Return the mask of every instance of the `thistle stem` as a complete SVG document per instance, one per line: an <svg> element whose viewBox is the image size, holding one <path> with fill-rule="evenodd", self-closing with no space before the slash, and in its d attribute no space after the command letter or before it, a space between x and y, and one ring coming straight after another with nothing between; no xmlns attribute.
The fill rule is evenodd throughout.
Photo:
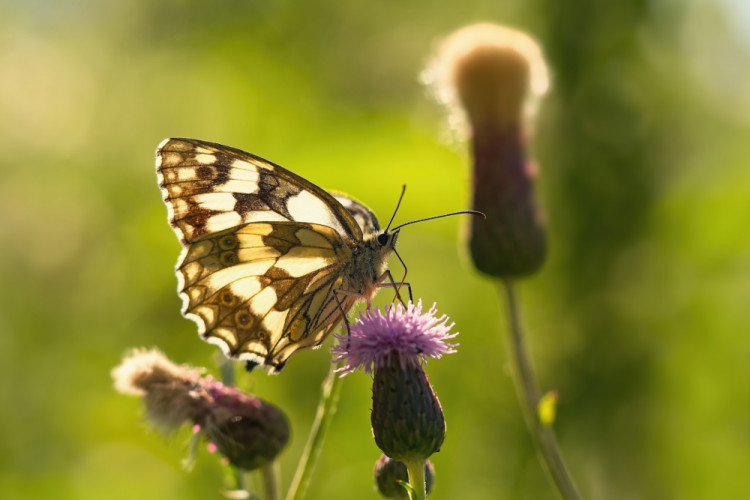
<svg viewBox="0 0 750 500"><path fill-rule="evenodd" d="M274 461L262 468L262 475L265 500L279 500L280 496L279 492L280 474L279 462L275 459Z"/></svg>
<svg viewBox="0 0 750 500"><path fill-rule="evenodd" d="M235 366L234 361L226 357L222 353L218 352L213 356L220 373L222 383L228 387L235 386ZM237 491L245 491L248 495L252 495L252 484L249 472L230 465L231 471L231 479L233 482L232 488Z"/></svg>
<svg viewBox="0 0 750 500"><path fill-rule="evenodd" d="M426 498L425 465L425 460L414 460L405 462L408 472L411 488L411 500L425 500Z"/></svg>
<svg viewBox="0 0 750 500"><path fill-rule="evenodd" d="M500 294L505 296L508 315L510 352L517 392L527 425L543 460L543 464L555 485L561 497L565 500L580 500L580 497L566 467L552 425L542 425L539 419L537 410L541 397L526 345L523 329L521 325L520 314L514 283L511 279L504 279L500 288Z"/></svg>
<svg viewBox="0 0 750 500"><path fill-rule="evenodd" d="M335 414L343 382L341 378L335 372L336 366L332 363L330 370L322 385L322 392L315 418L306 445L299 462L291 485L285 500L300 500L304 497L322 449L326 433Z"/></svg>

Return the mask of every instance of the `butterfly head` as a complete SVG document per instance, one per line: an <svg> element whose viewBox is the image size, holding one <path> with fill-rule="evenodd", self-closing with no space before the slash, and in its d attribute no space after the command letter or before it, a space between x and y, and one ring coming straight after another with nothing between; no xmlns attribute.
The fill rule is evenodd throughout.
<svg viewBox="0 0 750 500"><path fill-rule="evenodd" d="M400 233L400 230L389 232L387 230L382 232L377 235L376 240L381 249L393 249Z"/></svg>

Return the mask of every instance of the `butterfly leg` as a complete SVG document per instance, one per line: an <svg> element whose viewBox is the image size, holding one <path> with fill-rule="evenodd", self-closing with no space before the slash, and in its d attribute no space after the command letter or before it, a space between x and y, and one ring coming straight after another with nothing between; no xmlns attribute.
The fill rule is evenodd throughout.
<svg viewBox="0 0 750 500"><path fill-rule="evenodd" d="M353 294L344 290L334 290L333 296L342 314L342 316L347 332L347 345L346 349L348 350L350 346L351 333L350 324L345 311L341 302L338 296L339 293L345 295L354 295L358 296L360 294Z"/></svg>
<svg viewBox="0 0 750 500"><path fill-rule="evenodd" d="M346 312L340 299L338 295L340 293L344 295L351 295L353 293L342 290L333 290L333 296L341 313L345 326L347 330L347 336L351 335L350 334L350 324L347 317Z"/></svg>
<svg viewBox="0 0 750 500"><path fill-rule="evenodd" d="M413 298L412 291L410 283L405 281L408 273L408 269L405 263L394 247L393 251L396 256L404 269L404 273L401 280L398 284L399 288L403 285L407 285L409 292L409 296L410 302L413 302ZM391 282L396 284L391 275ZM403 300L399 297L399 299L403 305ZM390 275L390 270L385 271ZM398 289L396 292L398 297Z"/></svg>
<svg viewBox="0 0 750 500"><path fill-rule="evenodd" d="M393 288L395 295L394 301L396 298L402 305L406 306L400 294L400 289L403 285L408 289L409 295L409 301L413 302L412 288L410 283L402 281L398 282L394 280L390 270L386 270L378 286L384 288ZM384 280L385 282L387 277L387 282L383 283Z"/></svg>

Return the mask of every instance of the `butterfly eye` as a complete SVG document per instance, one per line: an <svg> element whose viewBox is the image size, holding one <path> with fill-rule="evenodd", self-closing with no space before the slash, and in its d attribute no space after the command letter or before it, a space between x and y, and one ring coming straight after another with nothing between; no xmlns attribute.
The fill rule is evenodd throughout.
<svg viewBox="0 0 750 500"><path fill-rule="evenodd" d="M391 237L391 235L387 233L383 232L377 236L377 240L380 245L383 246L387 245Z"/></svg>

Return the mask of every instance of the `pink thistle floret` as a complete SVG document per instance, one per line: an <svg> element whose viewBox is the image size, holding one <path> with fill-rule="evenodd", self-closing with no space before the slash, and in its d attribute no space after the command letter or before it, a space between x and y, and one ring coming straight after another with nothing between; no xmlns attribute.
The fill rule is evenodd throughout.
<svg viewBox="0 0 750 500"><path fill-rule="evenodd" d="M426 312L422 312L421 299L416 305L410 302L405 309L400 303L386 308L385 313L379 310L369 309L362 312L350 329L349 334L335 335L341 342L332 348L335 362L344 362L343 366L337 370L345 375L361 368L367 373L371 373L379 367L389 364L393 355L397 355L403 369L409 364L417 364L421 361L426 362L428 357L439 358L444 354L453 353L457 345L445 341L454 337L459 333L448 334L454 323L447 324L449 319L445 314L437 318L435 304Z"/></svg>

